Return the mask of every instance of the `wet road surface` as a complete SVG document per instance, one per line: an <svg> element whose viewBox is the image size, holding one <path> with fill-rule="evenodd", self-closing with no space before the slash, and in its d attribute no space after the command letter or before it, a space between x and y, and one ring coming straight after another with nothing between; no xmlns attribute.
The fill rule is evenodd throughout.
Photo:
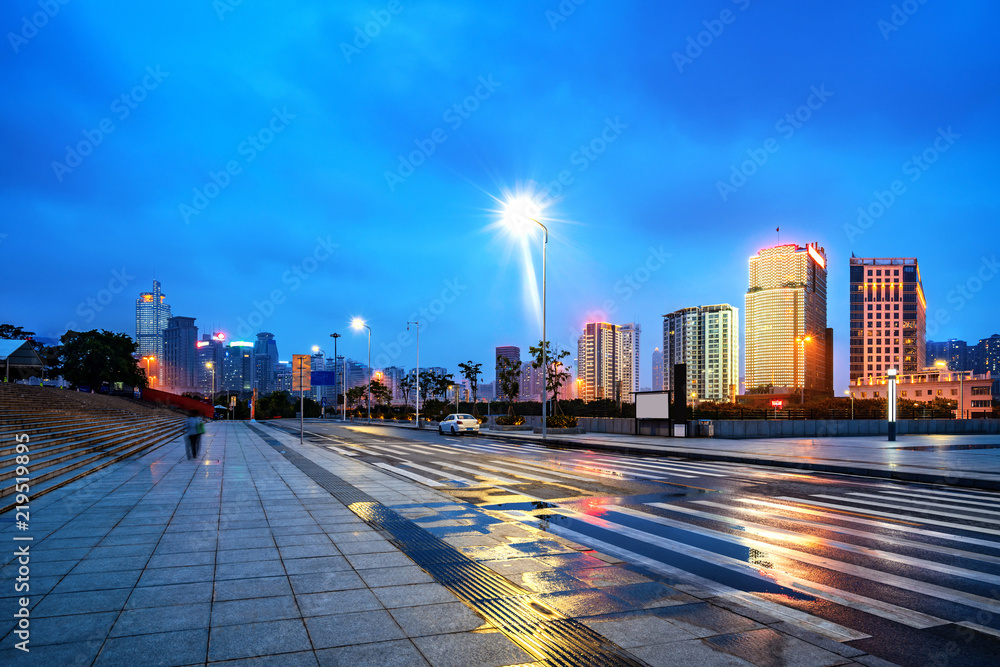
<svg viewBox="0 0 1000 667"><path fill-rule="evenodd" d="M447 493L496 519L530 525L618 558L674 588L729 599L831 639L902 665L996 665L1000 655L1000 494L938 486L887 482L854 476L804 473L758 466L690 461L672 457L641 457L504 442L485 436L443 436L433 431L407 431L393 427L314 424L307 425L307 442ZM569 565L559 574L575 581L588 576ZM567 591L565 582L553 576L551 593Z"/></svg>

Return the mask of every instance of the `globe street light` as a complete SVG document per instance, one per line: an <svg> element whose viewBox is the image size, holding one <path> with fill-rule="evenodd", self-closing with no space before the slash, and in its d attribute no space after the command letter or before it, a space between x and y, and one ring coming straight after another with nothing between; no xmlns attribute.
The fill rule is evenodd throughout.
<svg viewBox="0 0 1000 667"><path fill-rule="evenodd" d="M359 331L363 328L368 329L368 360L369 382L367 386L367 414L368 424L371 425L371 383L372 381L370 376L371 372L371 327L367 325L364 319L356 316L352 321L351 325L354 330Z"/></svg>
<svg viewBox="0 0 1000 667"><path fill-rule="evenodd" d="M854 421L854 392L849 389L845 390L845 394L849 395L851 400L851 420Z"/></svg>
<svg viewBox="0 0 1000 667"><path fill-rule="evenodd" d="M503 223L511 231L525 236L530 229L530 221L536 224L543 229L542 304L542 390L542 438L547 439L547 374L546 303L546 260L548 236L547 227L531 215L538 215L539 207L530 197L521 196L509 199L504 205Z"/></svg>

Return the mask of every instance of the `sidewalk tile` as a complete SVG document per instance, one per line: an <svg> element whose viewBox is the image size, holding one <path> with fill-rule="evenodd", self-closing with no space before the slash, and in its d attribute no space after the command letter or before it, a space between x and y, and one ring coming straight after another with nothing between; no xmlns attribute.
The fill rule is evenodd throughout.
<svg viewBox="0 0 1000 667"><path fill-rule="evenodd" d="M675 667L679 665L696 665L700 667L753 667L753 664L735 656L712 647L701 640L696 639L665 644L652 645L631 649L631 653L652 667Z"/></svg>
<svg viewBox="0 0 1000 667"><path fill-rule="evenodd" d="M214 601L224 601L264 597L271 597L291 595L292 591L287 577L282 576L260 578L224 580L215 582L215 588Z"/></svg>
<svg viewBox="0 0 1000 667"><path fill-rule="evenodd" d="M390 613L409 637L470 631L481 627L488 622L480 616L465 604L460 602L447 602L449 603L391 609Z"/></svg>
<svg viewBox="0 0 1000 667"><path fill-rule="evenodd" d="M430 584L418 584L384 587L371 589L385 607L389 609L404 607L423 606L455 601L455 596L444 587L437 583Z"/></svg>
<svg viewBox="0 0 1000 667"><path fill-rule="evenodd" d="M399 640L364 644L330 649L318 650L316 654L320 667L358 667L364 665L377 665L381 667L419 667L428 664L409 640L403 639Z"/></svg>
<svg viewBox="0 0 1000 667"><path fill-rule="evenodd" d="M212 627L209 655L209 661L217 661L311 650L312 645L301 620L296 619L217 627Z"/></svg>
<svg viewBox="0 0 1000 667"><path fill-rule="evenodd" d="M146 667L186 665L205 661L208 642L208 630L204 628L191 630L108 638L95 663L95 667L116 667L122 665L142 665Z"/></svg>
<svg viewBox="0 0 1000 667"><path fill-rule="evenodd" d="M212 627L218 626L301 618L295 598L291 596L256 598L217 602L212 605L211 622Z"/></svg>
<svg viewBox="0 0 1000 667"><path fill-rule="evenodd" d="M404 634L387 611L364 612L312 617L305 619L313 645L317 649L385 641L404 638Z"/></svg>
<svg viewBox="0 0 1000 667"><path fill-rule="evenodd" d="M363 588L358 589L298 595L296 597L302 616L312 616L329 615L365 611L380 610L384 607L370 590Z"/></svg>
<svg viewBox="0 0 1000 667"><path fill-rule="evenodd" d="M356 572L349 570L326 572L292 575L288 577L296 595L361 588L366 586Z"/></svg>
<svg viewBox="0 0 1000 667"><path fill-rule="evenodd" d="M414 638L413 642L433 667L495 667L533 662L533 658L501 633L464 633L437 635Z"/></svg>
<svg viewBox="0 0 1000 667"><path fill-rule="evenodd" d="M122 611L110 633L112 637L199 629L208 627L211 613L211 604L205 603L180 604L164 607L149 607L137 609L129 609Z"/></svg>

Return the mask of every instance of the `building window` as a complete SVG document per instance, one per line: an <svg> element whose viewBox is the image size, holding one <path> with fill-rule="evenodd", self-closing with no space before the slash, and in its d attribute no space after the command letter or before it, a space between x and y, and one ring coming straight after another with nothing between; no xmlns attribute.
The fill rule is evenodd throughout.
<svg viewBox="0 0 1000 667"><path fill-rule="evenodd" d="M922 390L916 390L915 392L915 396L917 397L921 397L922 395Z"/></svg>
<svg viewBox="0 0 1000 667"><path fill-rule="evenodd" d="M935 391L937 396L942 396L943 394L943 390L939 389Z"/></svg>
<svg viewBox="0 0 1000 667"><path fill-rule="evenodd" d="M873 398L879 398L880 396L880 392L876 392L878 391L874 392L873 393Z"/></svg>
<svg viewBox="0 0 1000 667"><path fill-rule="evenodd" d="M951 395L954 396L958 395L958 390L953 388L953 389L950 390Z"/></svg>
<svg viewBox="0 0 1000 667"><path fill-rule="evenodd" d="M862 392L861 395L862 398L866 398L867 396L867 392Z"/></svg>
<svg viewBox="0 0 1000 667"><path fill-rule="evenodd" d="M907 395L907 390L906 392L905 390L901 392L901 396L905 398L908 394Z"/></svg>

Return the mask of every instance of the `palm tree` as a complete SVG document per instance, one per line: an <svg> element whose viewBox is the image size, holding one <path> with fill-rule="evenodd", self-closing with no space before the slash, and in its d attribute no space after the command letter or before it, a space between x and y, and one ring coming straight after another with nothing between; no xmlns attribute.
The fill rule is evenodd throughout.
<svg viewBox="0 0 1000 667"><path fill-rule="evenodd" d="M469 383L472 394L473 408L473 415L478 417L477 406L476 402L478 393L478 379L481 374L482 363L474 363L471 359L468 362L459 364L463 376Z"/></svg>

